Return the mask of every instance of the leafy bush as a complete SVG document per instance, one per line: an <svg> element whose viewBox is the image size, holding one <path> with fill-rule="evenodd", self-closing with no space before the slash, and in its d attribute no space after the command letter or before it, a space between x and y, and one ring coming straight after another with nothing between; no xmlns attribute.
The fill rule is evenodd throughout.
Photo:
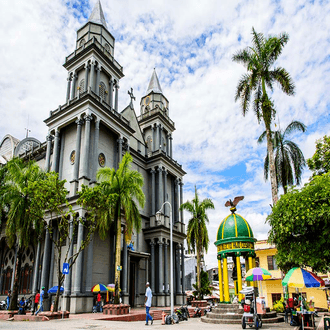
<svg viewBox="0 0 330 330"><path fill-rule="evenodd" d="M273 304L273 309L271 309L277 312L284 312L285 310L284 302L284 298L282 297L281 299L277 301Z"/></svg>

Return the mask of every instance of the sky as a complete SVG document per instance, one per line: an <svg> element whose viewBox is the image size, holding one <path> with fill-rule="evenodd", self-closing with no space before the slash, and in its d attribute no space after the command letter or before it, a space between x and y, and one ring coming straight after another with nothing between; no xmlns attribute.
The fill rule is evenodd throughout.
<svg viewBox="0 0 330 330"><path fill-rule="evenodd" d="M101 0L103 9L109 30L115 38L115 58L124 68L125 77L120 81L119 108L123 109L131 102L127 92L132 86L136 99L134 105L137 115L140 115L139 104L141 97L145 95L152 72L155 67L164 94L169 101L170 118L175 122L176 130L173 135L174 158L181 164L187 173L184 179L184 201L192 199L196 185L201 198L212 198L216 209L209 212L209 228L210 245L205 260L207 268L217 266L215 242L218 225L230 212L224 205L229 198L244 195L245 199L239 203L237 212L248 220L257 239L266 239L270 228L265 222L270 211L271 197L270 182L263 179L263 163L266 152L266 144L257 144L257 140L265 127L259 123L251 110L243 117L239 104L234 98L236 86L245 69L242 65L232 61L233 54L251 44L251 27L267 36L287 32L291 37L275 65L285 67L290 74L296 86L295 96L287 96L275 85L271 96L276 106L276 129L283 129L293 120L298 120L307 125L307 132L291 134L290 138L299 145L307 160L315 152L315 140L330 133L330 19L330 1L307 1L287 0L283 1L255 0L234 1L206 0ZM74 51L77 30L87 21L96 0L69 1L55 0L2 0L0 14L0 140L8 133L21 140L26 136L26 128L31 129L30 135L44 142L47 134L47 127L43 122L48 116L50 111L65 103L67 71L62 67L66 56ZM303 183L308 181L311 172L306 168L303 174ZM185 213L185 223L190 218Z"/></svg>

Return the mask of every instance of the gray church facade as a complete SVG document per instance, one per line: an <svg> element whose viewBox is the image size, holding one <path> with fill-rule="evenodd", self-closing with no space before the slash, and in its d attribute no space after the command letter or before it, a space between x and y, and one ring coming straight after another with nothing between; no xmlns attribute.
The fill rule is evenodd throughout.
<svg viewBox="0 0 330 330"><path fill-rule="evenodd" d="M103 166L117 168L125 152L129 151L133 158L132 169L139 171L143 175L146 200L144 208L140 210L142 221L142 229L140 233L134 232L131 239L134 249L129 248L122 236L122 264L121 279L122 299L132 307L143 306L144 302L145 284L149 280L153 294L153 306L170 306L169 282L170 278L170 210L173 214L174 295L176 304L185 303L184 262L184 241L186 237L183 213L178 209L183 200L183 177L186 173L173 157L172 134L175 129L175 123L170 119L169 102L162 90L155 70L152 72L150 82L145 95L140 102L140 116L136 115L133 105L133 94L130 90L131 102L122 112L118 108L118 92L120 80L124 75L123 68L114 58L115 40L108 30L100 2L98 0L87 23L78 30L75 50L65 58L64 68L68 71L67 88L65 103L50 113L44 121L50 131L45 141L41 142L34 138L28 137L20 141L8 134L0 140L0 166L14 156L36 160L40 167L48 171L57 171L61 180L65 179L70 203L75 211L81 218L88 212L76 203L81 185L94 185L96 181L96 171ZM93 301L92 286L99 283L114 283L115 245L115 236L111 232L106 240L102 240L96 231L90 244L79 256L70 274L66 278L64 285L65 292L64 307L72 313L91 312ZM22 271L20 275L19 294L27 296L35 294L37 290L44 286L47 291L51 287L57 285L55 253L47 231L37 245L27 248L22 259ZM5 236L5 224L0 230L0 300L4 299L9 290L13 288L16 259L16 249L7 247ZM77 249L84 235L84 227L80 225L74 230L77 238L73 248ZM162 207L160 220L154 216ZM164 201L171 203L171 209L167 203L162 209ZM122 219L123 229L126 222Z"/></svg>

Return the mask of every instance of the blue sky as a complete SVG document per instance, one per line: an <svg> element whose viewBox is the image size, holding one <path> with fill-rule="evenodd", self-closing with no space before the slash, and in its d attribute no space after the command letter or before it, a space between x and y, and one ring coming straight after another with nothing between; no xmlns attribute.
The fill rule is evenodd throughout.
<svg viewBox="0 0 330 330"><path fill-rule="evenodd" d="M296 85L295 97L284 95L276 85L272 94L277 111L276 122L282 129L293 120L300 120L308 126L307 133L292 135L292 139L299 145L307 159L313 155L315 148L315 140L330 132L329 106L330 102L330 1L273 1L163 0L101 0L109 30L116 39L115 58L124 68L125 77L121 81L119 93L121 110L130 102L127 90L133 87L136 100L134 104L137 115L140 115L139 102L147 88L152 71L155 66L164 93L170 103L170 116L176 126L173 144L175 157L186 171L184 191L184 199L192 199L195 184L202 198L209 197L214 201L216 209L209 213L210 222L209 231L211 243L214 239L220 221L230 212L224 206L226 200L242 194L246 198L239 204L238 212L249 221L257 238L266 239L268 230L265 220L270 211L271 195L269 182L265 182L263 176L263 161L266 151L266 144L258 145L256 141L265 128L259 125L251 110L244 118L238 104L234 100L235 89L240 76L245 72L244 67L231 61L233 53L251 44L251 27L267 35L288 32L290 39L277 63L289 71ZM31 135L44 142L47 130L43 122L50 112L65 102L67 72L61 65L75 47L76 30L86 22L96 0L73 1L13 0L2 4L0 15L0 36L2 43L0 54L0 138L9 133L20 139L24 138L27 124L31 130ZM212 242L205 260L208 267L216 266L216 250ZM303 175L303 182L307 181L310 174L307 169Z"/></svg>

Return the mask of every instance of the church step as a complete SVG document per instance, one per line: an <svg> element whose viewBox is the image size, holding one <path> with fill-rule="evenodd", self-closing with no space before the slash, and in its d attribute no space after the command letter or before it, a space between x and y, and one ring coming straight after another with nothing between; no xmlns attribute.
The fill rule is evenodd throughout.
<svg viewBox="0 0 330 330"><path fill-rule="evenodd" d="M229 309L231 308L224 309L226 308L220 309L216 307L212 309L212 312L221 314L232 313L241 314L245 311L242 309Z"/></svg>
<svg viewBox="0 0 330 330"><path fill-rule="evenodd" d="M272 312L267 312L266 314L262 315L263 320L264 319L271 318L275 318L277 315L278 314L274 311L270 311Z"/></svg>
<svg viewBox="0 0 330 330"><path fill-rule="evenodd" d="M241 318L239 319L218 319L208 318L207 316L203 316L202 318L201 316L201 321L206 323L219 324L241 324Z"/></svg>
<svg viewBox="0 0 330 330"><path fill-rule="evenodd" d="M209 314L208 312L206 316L209 318L216 319L241 319L242 317L242 315L240 314L221 314L210 312Z"/></svg>
<svg viewBox="0 0 330 330"><path fill-rule="evenodd" d="M284 322L284 317L282 316L276 316L278 317L270 318L262 318L262 322L265 323L277 323Z"/></svg>

